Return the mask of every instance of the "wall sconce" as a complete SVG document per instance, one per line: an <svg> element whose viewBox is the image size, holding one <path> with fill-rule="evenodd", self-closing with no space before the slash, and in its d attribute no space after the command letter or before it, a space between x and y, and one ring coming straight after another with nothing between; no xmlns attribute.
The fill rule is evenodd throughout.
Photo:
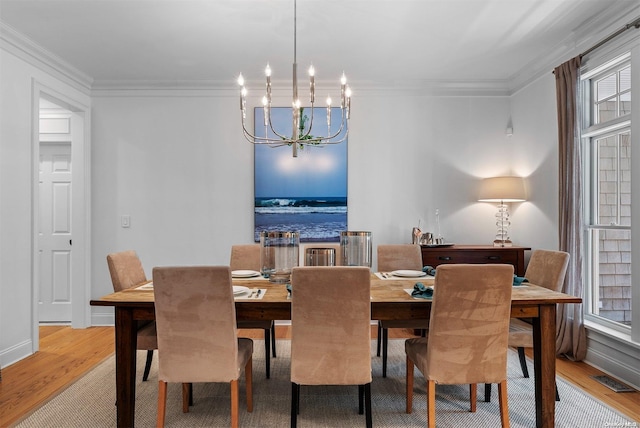
<svg viewBox="0 0 640 428"><path fill-rule="evenodd" d="M498 211L495 216L497 229L494 246L503 247L513 246L508 233L510 224L508 207L506 204L512 202L522 202L526 200L526 195L524 179L520 177L506 176L508 177L496 177L484 179L481 184L478 201L485 202L498 202Z"/></svg>

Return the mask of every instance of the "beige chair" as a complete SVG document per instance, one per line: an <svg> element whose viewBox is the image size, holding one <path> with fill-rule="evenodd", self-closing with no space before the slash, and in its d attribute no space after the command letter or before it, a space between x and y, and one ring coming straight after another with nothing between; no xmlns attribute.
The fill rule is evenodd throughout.
<svg viewBox="0 0 640 428"><path fill-rule="evenodd" d="M561 292L565 278L570 256L568 253L560 251L542 250L533 250L525 273L525 277L530 283L541 286L554 291ZM511 320L509 336L509 346L517 348L522 371L525 378L529 378L524 348L533 348L533 335L531 323L515 318ZM485 401L490 396L485 388ZM559 401L559 396L556 385L556 400Z"/></svg>
<svg viewBox="0 0 640 428"><path fill-rule="evenodd" d="M503 428L509 426L507 395L507 346L509 327L513 273L513 265L493 264L451 264L437 266L428 337L408 339L405 343L406 359L406 413L412 412L414 365L421 371L427 382L427 421L429 427L435 427L435 384L470 384L470 411L476 412L477 383L498 383L501 423Z"/></svg>
<svg viewBox="0 0 640 428"><path fill-rule="evenodd" d="M260 254L260 244L247 244L245 245L233 245L231 249L230 264L231 270L250 270L261 271ZM265 364L266 378L270 379L270 366L271 354L276 358L276 348L275 325L274 320L242 320L237 323L238 329L260 329L264 330L265 349Z"/></svg>
<svg viewBox="0 0 640 428"><path fill-rule="evenodd" d="M370 269L366 267L296 267L292 269L291 283L292 287L291 314L292 331L291 344L291 380L292 384L291 427L295 427L299 410L301 385L359 385L359 413L363 414L363 400L366 414L366 427L372 427L371 406L371 366L370 343L371 338L370 323L371 306L370 299Z"/></svg>
<svg viewBox="0 0 640 428"><path fill-rule="evenodd" d="M231 389L231 427L238 427L239 378L243 367L245 372L247 411L252 412L252 361L253 343L251 339L237 337L236 317L230 269L226 266L191 266L187 267L157 267L153 269L156 320L158 336L158 374L159 384L157 426L164 427L168 381L183 383L183 412L187 412L190 399L190 384L196 382L229 382Z"/></svg>
<svg viewBox="0 0 640 428"><path fill-rule="evenodd" d="M135 251L131 250L122 252L107 254L107 260L108 266L114 290L116 292L140 285L148 282L142 265ZM147 354L143 378L143 382L148 379L153 357L153 352L157 347L156 326L156 322L139 321L137 333L137 349L142 350L147 350Z"/></svg>
<svg viewBox="0 0 640 428"><path fill-rule="evenodd" d="M423 267L422 260L422 255L420 246L411 244L402 244L398 245L380 245L377 247L378 267L378 272L390 272L396 270L416 270L421 271ZM382 348L382 376L386 377L387 366L388 332L388 328L400 328L421 330L423 337L429 325L429 319L408 319L404 320L386 320L378 322L377 356L380 356Z"/></svg>

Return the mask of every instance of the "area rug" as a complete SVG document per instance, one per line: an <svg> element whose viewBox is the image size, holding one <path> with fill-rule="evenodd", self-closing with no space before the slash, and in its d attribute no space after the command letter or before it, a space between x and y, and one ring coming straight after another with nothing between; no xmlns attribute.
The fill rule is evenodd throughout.
<svg viewBox="0 0 640 428"><path fill-rule="evenodd" d="M111 357L17 425L26 428L116 427L114 358ZM372 341L372 397L373 425L379 427L406 427L426 425L426 399L424 378L416 371L413 414L405 414L404 340L389 340L388 378L381 378L381 358L375 356L375 341ZM240 425L247 427L274 427L281 428L290 424L290 340L277 341L277 357L271 360L271 379L266 379L264 369L264 348L261 340L254 340L254 411L247 413L244 395L244 379L240 383ZM364 415L358 415L357 387L341 386L302 386L298 423L299 427L353 427L365 425ZM230 426L229 405L229 386L222 384L194 384L194 405L186 415L181 410L181 389L179 384L169 384L166 427L226 427ZM436 419L438 427L500 427L497 387L492 388L491 403L484 402L484 385L479 385L477 413L469 413L468 386L437 385ZM561 401L556 403L556 427L595 428L636 425L631 421L558 377L557 384ZM532 379L523 379L516 353L510 350L508 381L509 412L511 427L535 427L534 387ZM157 404L157 357L148 382L141 381L146 351L139 351L138 358L136 396L136 427L155 427Z"/></svg>

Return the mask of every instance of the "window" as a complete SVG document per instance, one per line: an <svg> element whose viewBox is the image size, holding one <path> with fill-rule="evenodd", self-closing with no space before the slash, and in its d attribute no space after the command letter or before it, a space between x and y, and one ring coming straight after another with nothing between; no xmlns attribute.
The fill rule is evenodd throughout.
<svg viewBox="0 0 640 428"><path fill-rule="evenodd" d="M583 95L586 122L582 132L586 164L584 185L586 212L585 219L587 247L585 265L587 272L585 276L587 289L586 302L586 315L590 318L623 330L630 329L632 317L631 296L632 285L631 270L631 100L631 63L628 55L599 68L597 72L583 78Z"/></svg>

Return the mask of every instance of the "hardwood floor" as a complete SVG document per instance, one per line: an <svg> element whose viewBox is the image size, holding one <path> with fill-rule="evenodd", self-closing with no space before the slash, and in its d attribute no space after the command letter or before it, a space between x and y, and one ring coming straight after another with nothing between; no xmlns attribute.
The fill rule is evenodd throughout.
<svg viewBox="0 0 640 428"><path fill-rule="evenodd" d="M40 351L24 360L2 369L2 381L0 381L0 427L8 427L18 422L63 390L113 353L114 334L113 327L96 327L80 330L64 326L42 326L40 330ZM636 421L640 421L640 392L624 393L616 393L589 377L602 372L584 363L558 358L557 363L557 373L566 380L583 389L607 405L621 412ZM290 339L290 326L276 326L276 335L278 339ZM410 337L411 333L405 330L389 329L390 338ZM242 335L258 339L264 337L261 330L242 330ZM376 328L372 326L372 338L376 333Z"/></svg>

